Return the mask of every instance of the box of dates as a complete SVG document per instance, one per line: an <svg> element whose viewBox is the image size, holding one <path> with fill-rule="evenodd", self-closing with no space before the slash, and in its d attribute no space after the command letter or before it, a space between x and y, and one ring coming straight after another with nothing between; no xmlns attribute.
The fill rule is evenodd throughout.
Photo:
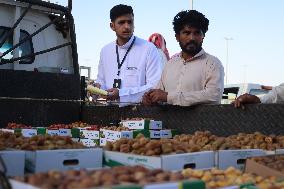
<svg viewBox="0 0 284 189"><path fill-rule="evenodd" d="M57 170L81 169L102 168L102 157L103 153L101 148L90 148L88 149L70 149L48 150L42 150L30 151L26 151L26 168L28 172L34 173L41 172L45 172L52 169Z"/></svg>
<svg viewBox="0 0 284 189"><path fill-rule="evenodd" d="M243 170L245 163L246 158L258 156L265 156L267 152L261 149L242 149L240 150L219 150L218 153L218 168L221 169L225 169L231 166L237 168L241 170Z"/></svg>
<svg viewBox="0 0 284 189"><path fill-rule="evenodd" d="M150 156L140 155L110 151L104 151L104 162L106 166L111 167L121 165L142 165L148 168L160 168L164 170L181 170L185 168L206 169L214 167L215 155L213 151L196 152L192 153L174 154L165 155L157 156Z"/></svg>
<svg viewBox="0 0 284 189"><path fill-rule="evenodd" d="M270 155L268 156L262 156L250 158L249 157L246 161L245 168L245 172L252 173L256 174L260 176L267 177L274 176L280 179L284 179L284 155Z"/></svg>
<svg viewBox="0 0 284 189"><path fill-rule="evenodd" d="M122 120L121 122L123 127L126 127L130 129L144 129L161 130L162 128L162 121L150 120L151 119L137 118L133 118L131 119Z"/></svg>

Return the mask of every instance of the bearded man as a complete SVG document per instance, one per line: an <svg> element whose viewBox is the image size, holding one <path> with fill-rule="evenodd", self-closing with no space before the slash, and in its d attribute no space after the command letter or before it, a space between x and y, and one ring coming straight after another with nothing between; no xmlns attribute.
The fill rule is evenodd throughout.
<svg viewBox="0 0 284 189"><path fill-rule="evenodd" d="M209 21L203 14L195 10L188 11L181 11L174 17L173 24L176 39L180 46L182 51L171 58L165 66L160 80L156 88L151 90L143 95L143 99L142 101L144 105L151 105L159 103L165 103L182 106L189 106L197 104L220 104L224 87L224 70L222 64L219 59L205 52L202 47L203 40L208 29Z"/></svg>

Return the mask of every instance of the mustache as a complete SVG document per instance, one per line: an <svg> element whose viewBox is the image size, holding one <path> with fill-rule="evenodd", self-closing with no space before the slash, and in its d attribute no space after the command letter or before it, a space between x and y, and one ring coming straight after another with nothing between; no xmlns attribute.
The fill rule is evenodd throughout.
<svg viewBox="0 0 284 189"><path fill-rule="evenodd" d="M198 45L197 42L192 40L193 41L188 41L190 42L186 43L186 46L190 45L194 45L197 46Z"/></svg>

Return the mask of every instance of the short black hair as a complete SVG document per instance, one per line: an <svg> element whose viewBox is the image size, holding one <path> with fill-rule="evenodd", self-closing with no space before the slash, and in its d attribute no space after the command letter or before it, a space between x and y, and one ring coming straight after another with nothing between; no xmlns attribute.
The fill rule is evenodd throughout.
<svg viewBox="0 0 284 189"><path fill-rule="evenodd" d="M132 14L134 16L133 10L131 6L120 4L115 6L110 10L110 18L112 22L116 20L115 19L119 17L120 16L128 14Z"/></svg>
<svg viewBox="0 0 284 189"><path fill-rule="evenodd" d="M195 10L186 10L180 12L174 17L173 24L174 27L173 28L176 34L180 34L178 33L186 26L195 27L201 30L203 33L204 35L208 30L209 20L201 13Z"/></svg>

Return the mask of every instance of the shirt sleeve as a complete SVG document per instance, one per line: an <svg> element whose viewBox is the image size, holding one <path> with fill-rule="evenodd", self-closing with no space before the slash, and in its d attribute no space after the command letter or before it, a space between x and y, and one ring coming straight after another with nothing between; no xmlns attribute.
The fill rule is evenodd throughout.
<svg viewBox="0 0 284 189"><path fill-rule="evenodd" d="M160 79L161 75L161 68L160 63L161 65L161 59L156 48L154 46L150 48L149 49L149 53L146 55L148 56L146 60L146 75L145 73L146 80L146 84L138 87L131 87L123 88L119 90L120 101L123 102L129 102L136 103L141 101L143 94L152 88L156 86Z"/></svg>
<svg viewBox="0 0 284 189"><path fill-rule="evenodd" d="M264 95L260 97L259 98L262 104L263 103L277 103L284 102L284 83L281 84L281 85L274 87L273 88L270 92L265 95Z"/></svg>
<svg viewBox="0 0 284 189"><path fill-rule="evenodd" d="M167 102L170 104L184 106L191 106L191 105L208 103L215 104L219 104L221 101L222 96L224 88L224 71L223 67L221 63L218 59L215 60L207 61L206 70L206 78L204 83L203 86L204 89L199 91L185 92L169 92L167 98Z"/></svg>
<svg viewBox="0 0 284 189"><path fill-rule="evenodd" d="M103 51L101 51L100 56L100 58L98 68L98 72L97 76L96 83L99 83L101 85L101 89L107 90L106 87L105 79L104 74L104 66L103 62L104 64L103 57Z"/></svg>

